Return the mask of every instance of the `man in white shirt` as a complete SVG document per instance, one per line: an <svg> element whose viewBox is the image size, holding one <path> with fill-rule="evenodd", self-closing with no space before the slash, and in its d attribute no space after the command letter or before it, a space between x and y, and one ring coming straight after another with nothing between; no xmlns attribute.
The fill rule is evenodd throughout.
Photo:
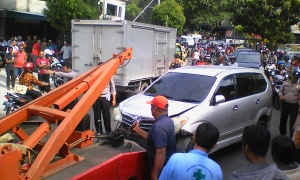
<svg viewBox="0 0 300 180"><path fill-rule="evenodd" d="M66 40L65 42L64 40L64 45L59 53L59 54L63 54L63 60L69 60L71 57L72 53L71 50L72 52L71 47Z"/></svg>
<svg viewBox="0 0 300 180"><path fill-rule="evenodd" d="M231 56L230 59L229 65L234 67L238 67L238 63L236 61L236 57L235 56Z"/></svg>

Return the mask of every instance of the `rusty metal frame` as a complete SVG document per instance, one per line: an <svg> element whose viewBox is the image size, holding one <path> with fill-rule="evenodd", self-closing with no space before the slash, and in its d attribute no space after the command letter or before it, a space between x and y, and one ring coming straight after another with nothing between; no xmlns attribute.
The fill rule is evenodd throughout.
<svg viewBox="0 0 300 180"><path fill-rule="evenodd" d="M53 90L23 107L19 110L5 117L0 120L0 136L10 130L14 132L24 145L31 149L36 148L41 149L37 157L27 172L23 175L20 174L20 179L38 179L44 176L46 176L71 164L73 164L83 159L83 158L73 154L69 151L70 146L67 142L71 137L75 138L84 136L86 140L92 138L94 132L90 130L83 132L80 134L74 131L78 124L89 110L95 101L109 82L112 77L116 72L119 65L123 64L124 60L129 60L132 56L132 48L129 48L117 55L114 54L112 58L103 64L94 68L61 86ZM31 135L28 135L18 126L36 114L48 121L41 124ZM50 125L59 121L61 122L44 144L40 142L50 131ZM62 111L62 109L79 96L81 97L79 101L72 110ZM51 163L52 159L58 154L62 156L61 160ZM3 158L4 156L0 156L0 164L5 164L7 160Z"/></svg>

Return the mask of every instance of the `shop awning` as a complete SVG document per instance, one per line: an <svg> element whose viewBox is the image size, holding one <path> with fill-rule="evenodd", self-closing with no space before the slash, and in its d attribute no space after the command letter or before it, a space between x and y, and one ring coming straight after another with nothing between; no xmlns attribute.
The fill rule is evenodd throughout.
<svg viewBox="0 0 300 180"><path fill-rule="evenodd" d="M12 18L20 20L27 20L40 21L44 21L46 20L43 14L37 13L26 12L20 11L10 10L6 10L6 17L8 18Z"/></svg>

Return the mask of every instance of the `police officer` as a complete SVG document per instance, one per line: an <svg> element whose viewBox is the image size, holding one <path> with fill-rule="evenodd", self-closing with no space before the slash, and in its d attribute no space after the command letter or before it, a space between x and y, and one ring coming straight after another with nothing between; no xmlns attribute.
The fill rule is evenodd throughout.
<svg viewBox="0 0 300 180"><path fill-rule="evenodd" d="M103 134L101 118L101 114L102 112L103 121L105 130L108 135L111 134L111 120L110 107L113 106L113 108L116 104L116 90L114 82L112 78L110 81L102 92L100 96L95 102L93 105L94 116L94 120L95 126L97 133L97 135ZM97 65L101 65L103 63L101 62Z"/></svg>
<svg viewBox="0 0 300 180"><path fill-rule="evenodd" d="M292 129L295 121L297 117L299 108L298 101L300 93L300 87L298 84L299 72L293 72L291 76L291 80L289 81L284 82L279 91L279 97L282 101L281 111L280 124L279 128L280 132L281 135L285 136L287 131L286 129L288 116L289 117L290 116L289 128L290 132L290 137L292 138L293 133Z"/></svg>

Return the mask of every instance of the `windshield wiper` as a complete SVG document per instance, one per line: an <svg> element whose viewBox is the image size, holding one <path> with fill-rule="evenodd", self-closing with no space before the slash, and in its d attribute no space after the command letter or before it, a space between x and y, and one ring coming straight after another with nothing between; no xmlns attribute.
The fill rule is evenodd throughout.
<svg viewBox="0 0 300 180"><path fill-rule="evenodd" d="M161 94L159 94L160 95L165 97L170 100L173 100L173 97L167 95ZM157 94L154 94L145 92L144 95L151 96L156 97L154 96L159 95Z"/></svg>
<svg viewBox="0 0 300 180"><path fill-rule="evenodd" d="M176 99L176 101L189 102L201 103L200 102L199 100L189 99Z"/></svg>

